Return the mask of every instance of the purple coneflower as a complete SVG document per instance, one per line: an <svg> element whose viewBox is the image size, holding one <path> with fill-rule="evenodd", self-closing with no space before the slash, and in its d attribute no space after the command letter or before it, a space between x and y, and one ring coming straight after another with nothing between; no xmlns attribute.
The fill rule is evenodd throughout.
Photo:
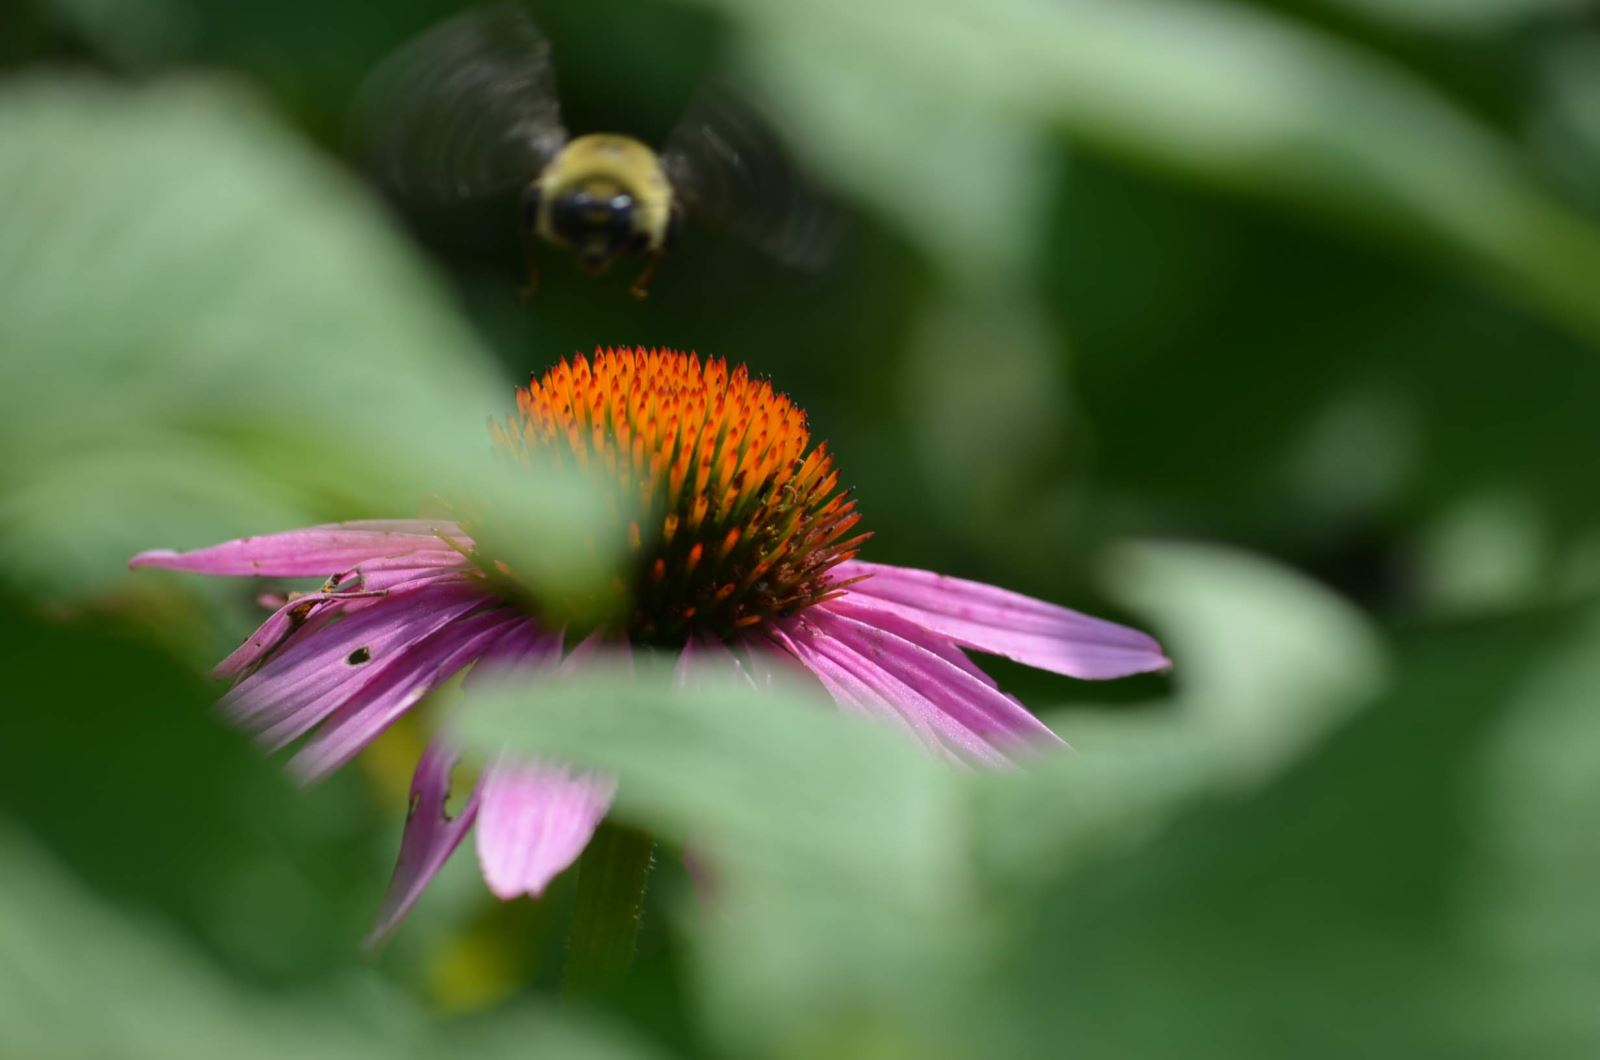
<svg viewBox="0 0 1600 1060"><path fill-rule="evenodd" d="M777 667L803 667L843 708L894 722L938 754L960 761L1001 764L1027 745L1060 741L968 658L971 649L1079 679L1108 679L1167 667L1158 643L1141 632L995 587L925 571L858 561L858 516L823 444L812 449L803 411L743 368L670 351L622 349L562 363L517 392L517 412L494 429L496 447L517 457L560 456L613 477L642 516L629 527L632 580L612 587L628 604L623 618L593 631L569 651L563 630L510 588L509 568L474 540L473 526L445 520L366 521L327 525L234 541L191 552L152 551L135 556L130 565L225 575L326 579L316 591L291 595L215 672L237 681L221 702L227 714L277 749L302 740L289 768L314 781L347 762L435 687L470 665L556 666L604 643L646 643L694 654L713 652L757 680ZM610 805L612 781L546 763L496 761L485 768L462 811L452 819L445 810L455 753L436 739L417 763L398 863L376 934L392 930L475 823L480 864L489 890L502 899L538 894L582 852Z"/></svg>

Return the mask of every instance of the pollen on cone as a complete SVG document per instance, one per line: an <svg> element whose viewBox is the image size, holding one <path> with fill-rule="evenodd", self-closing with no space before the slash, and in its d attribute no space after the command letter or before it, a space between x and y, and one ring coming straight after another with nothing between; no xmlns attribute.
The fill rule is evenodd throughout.
<svg viewBox="0 0 1600 1060"><path fill-rule="evenodd" d="M824 575L834 565L852 557L865 535L844 539L857 520L853 499L837 489L838 475L824 446L812 448L805 413L765 380L752 378L744 365L730 369L725 360L665 350L624 348L564 360L517 392L517 410L495 434L498 445L520 455L558 456L613 480L621 498L641 514L628 531L637 562L629 634L642 639L680 640L702 632L725 637L767 618L793 613L835 591Z"/></svg>

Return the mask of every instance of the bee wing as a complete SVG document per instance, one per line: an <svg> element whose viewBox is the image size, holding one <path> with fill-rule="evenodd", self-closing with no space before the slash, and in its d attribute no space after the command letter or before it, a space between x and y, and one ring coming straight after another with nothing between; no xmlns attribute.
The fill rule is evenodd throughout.
<svg viewBox="0 0 1600 1060"><path fill-rule="evenodd" d="M451 18L403 46L372 73L358 93L351 126L357 151L387 187L405 198L446 204L507 191L530 182L565 143L549 43L526 15L510 3L469 11Z"/></svg>
<svg viewBox="0 0 1600 1060"><path fill-rule="evenodd" d="M837 228L832 212L809 190L784 148L765 121L731 91L721 86L702 90L670 135L661 153L662 164L675 193L691 214L701 217L765 251L784 264L812 271L821 267L832 253Z"/></svg>

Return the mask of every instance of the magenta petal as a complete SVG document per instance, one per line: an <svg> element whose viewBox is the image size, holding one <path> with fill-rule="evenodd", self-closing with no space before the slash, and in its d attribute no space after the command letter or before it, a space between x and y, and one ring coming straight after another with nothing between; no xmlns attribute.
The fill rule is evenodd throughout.
<svg viewBox="0 0 1600 1060"><path fill-rule="evenodd" d="M742 679L748 685L755 686L755 681L730 649L719 639L713 637L702 640L690 638L680 651L675 667L675 681L681 687L692 689L704 688L707 683L730 678Z"/></svg>
<svg viewBox="0 0 1600 1060"><path fill-rule="evenodd" d="M532 619L525 619L509 627L500 638L486 648L478 664L464 682L464 687L470 689L491 675L513 668L536 668L549 666L558 662L565 638L562 632L548 630Z"/></svg>
<svg viewBox="0 0 1600 1060"><path fill-rule="evenodd" d="M305 783L319 780L346 763L437 686L474 661L512 626L525 621L513 612L499 610L477 615L451 623L411 649L357 691L334 711L289 763L290 770Z"/></svg>
<svg viewBox="0 0 1600 1060"><path fill-rule="evenodd" d="M365 560L348 569L330 574L323 591L345 593L390 591L438 580L460 577L470 566L465 557L455 551L425 550L394 556L386 556Z"/></svg>
<svg viewBox="0 0 1600 1060"><path fill-rule="evenodd" d="M457 756L436 743L426 748L416 768L411 786L410 805L396 865L376 923L367 940L367 946L375 946L391 933L415 904L424 890L467 834L478 812L479 793L475 790L460 814L452 819L445 810L450 788L450 773Z"/></svg>
<svg viewBox="0 0 1600 1060"><path fill-rule="evenodd" d="M276 610L237 648L213 668L212 673L214 677L231 679L240 675L265 656L282 646L292 633L303 628L315 618L319 620L337 612L341 602L338 597L315 594L309 594L298 598L287 599L277 605Z"/></svg>
<svg viewBox="0 0 1600 1060"><path fill-rule="evenodd" d="M827 634L810 637L796 630L796 635L781 642L791 647L797 658L819 679L833 698L845 709L892 720L910 732L921 743L945 757L998 766L1010 763L1009 755L992 744L983 725L973 725L961 712L951 713L905 677L885 669L855 649Z"/></svg>
<svg viewBox="0 0 1600 1060"><path fill-rule="evenodd" d="M417 567L408 556L361 565L341 578L338 589L317 591L263 600L276 610L237 648L212 669L213 676L234 679L286 644L291 636L316 630L339 615L366 609L391 596L399 596L411 590L442 582L466 583L460 571L454 569Z"/></svg>
<svg viewBox="0 0 1600 1060"><path fill-rule="evenodd" d="M477 847L484 878L490 890L502 900L525 894L538 896L555 876L572 864L583 851L609 807L616 786L613 781L588 774L574 774L564 768L533 764L500 762L487 769L481 787L482 798L477 833Z"/></svg>
<svg viewBox="0 0 1600 1060"><path fill-rule="evenodd" d="M1029 743L1060 743L1059 738L1016 700L948 658L949 646L941 644L939 636L894 615L849 609L841 600L810 609L801 621L791 622L789 632L794 643L850 672L890 702L915 715L959 751L992 761L990 750L1003 755Z"/></svg>
<svg viewBox="0 0 1600 1060"><path fill-rule="evenodd" d="M779 633L776 647L772 640L759 640L754 637L747 637L736 643L739 651L734 655L740 667L758 688L769 689L777 686L816 683L820 679L799 661L793 647L779 631L769 629L769 633Z"/></svg>
<svg viewBox="0 0 1600 1060"><path fill-rule="evenodd" d="M793 638L780 629L771 629L770 635L775 643L806 667L840 707L850 713L879 718L893 723L931 748L943 751L953 741L979 755L990 753L982 741L957 727L949 739L940 737L938 721L943 715L924 706L920 711L904 702L904 689L895 688L898 698L865 680L851 668L836 661L824 638L806 636L803 631Z"/></svg>
<svg viewBox="0 0 1600 1060"><path fill-rule="evenodd" d="M851 561L835 567L838 579L865 578L849 586L843 600L854 606L897 615L968 648L1006 657L1030 666L1083 679L1109 679L1170 667L1156 640L1139 631L989 585L915 569Z"/></svg>
<svg viewBox="0 0 1600 1060"><path fill-rule="evenodd" d="M266 733L269 740L280 745L301 735L339 706L344 699L380 674L411 646L485 601L480 588L454 583L427 587L381 598L376 604L303 638L299 637L239 683L222 699L222 709L241 723Z"/></svg>
<svg viewBox="0 0 1600 1060"><path fill-rule="evenodd" d="M466 566L466 558L442 538L441 534L465 549L472 543L453 522L414 520L371 520L333 524L241 539L183 553L158 549L138 554L129 561L129 567L154 567L219 575L282 577L324 576L349 569L367 560L411 554L435 566Z"/></svg>

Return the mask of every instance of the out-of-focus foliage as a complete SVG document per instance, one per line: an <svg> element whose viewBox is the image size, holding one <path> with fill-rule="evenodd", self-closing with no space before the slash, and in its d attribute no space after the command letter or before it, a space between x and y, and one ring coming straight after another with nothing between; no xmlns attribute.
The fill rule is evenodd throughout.
<svg viewBox="0 0 1600 1060"><path fill-rule="evenodd" d="M151 1057L222 1055L269 1058L291 1055L313 1058L423 1057L515 1047L579 1060L651 1056L649 1049L618 1034L589 1028L572 1016L513 1007L489 1019L442 1034L432 1031L414 1002L366 976L353 973L340 990L275 996L245 988L156 926L107 908L9 825L0 843L8 873L0 887L0 1010L6 1055Z"/></svg>
<svg viewBox="0 0 1600 1060"><path fill-rule="evenodd" d="M679 910L700 958L701 992L727 1055L1034 1055L1059 1049L1131 1057L1207 1056L1370 1055L1582 1056L1600 1033L1591 998L1600 970L1592 927L1570 940L1554 925L1590 915L1576 904L1600 863L1572 846L1572 829L1597 800L1588 747L1583 692L1593 690L1592 616L1566 613L1497 622L1417 644L1415 670L1376 701L1341 677L1307 675L1303 703L1237 733L1326 731L1318 696L1337 695L1363 712L1300 762L1279 750L1272 781L1239 791L1227 756L1186 754L1170 732L1153 731L1022 774L981 775L945 772L891 737L793 698L757 700L737 681L675 689L667 666L488 695L463 717L462 731L487 751L512 746L611 770L620 777L619 812L701 851L714 877L714 904ZM1162 556L1193 581L1231 574L1263 620L1328 609L1325 601L1223 557ZM1226 639L1190 630L1175 637L1175 659L1204 646L1226 659ZM1510 792L1504 777L1531 760L1557 767L1549 778ZM1270 668L1275 637L1250 633Z"/></svg>
<svg viewBox="0 0 1600 1060"><path fill-rule="evenodd" d="M827 96L839 73L871 68L879 78L916 89L933 121L909 125L934 142L951 135L968 157L939 185L992 211L991 192L1024 215L1032 197L982 179L985 162L998 157L1000 174L1016 173L1032 160L999 142L1007 120L1018 115L1064 126L1095 144L1209 179L1280 197L1400 236L1428 236L1454 262L1541 302L1588 335L1600 334L1600 318L1587 277L1600 269L1600 234L1543 191L1509 145L1406 72L1281 19L1232 4L1137 0L1109 5L1094 0L902 3L801 5L736 1L726 7L754 17L752 35L785 51L762 65L788 75L785 97L795 111ZM923 159L912 144L889 143L901 164L938 165L938 155ZM871 158L858 137L835 157ZM892 187L878 166L867 178L878 188ZM844 85L858 96L873 93L870 82ZM969 115L947 97L968 101Z"/></svg>
<svg viewBox="0 0 1600 1060"><path fill-rule="evenodd" d="M0 99L0 196L15 214L0 240L0 343L8 352L0 395L0 444L6 454L0 540L6 574L41 590L103 586L132 553L153 544L190 548L221 537L315 522L317 513L409 514L423 499L493 470L474 410L497 411L508 404L471 332L354 187L315 165L256 105L217 85L175 84L133 94L89 82L41 79L10 85ZM537 543L575 556L557 531ZM576 490L557 511L583 503Z"/></svg>
<svg viewBox="0 0 1600 1060"><path fill-rule="evenodd" d="M0 1056L908 1055L1592 1057L1600 1047L1600 850L1596 844L1600 435L1600 15L1584 0L1159 0L827 3L549 0L528 5L554 42L569 123L660 136L704 76L740 74L847 218L838 260L806 278L692 227L643 304L550 260L539 298L520 308L514 201L456 215L401 215L342 161L342 125L355 86L382 55L459 4L36 0L8 13L0 47L0 626L6 726L0 744ZM508 741L617 771L621 815L664 841L632 986L582 1012L556 999L572 880L539 903L494 904L464 849L376 961L359 952L394 852L409 765L439 708L397 730L333 782L302 792L206 708L216 690L193 674L250 628L256 588L124 573L126 554L334 518L413 515L432 498L496 489L483 422L509 407L510 386L572 350L626 341L700 348L771 374L829 440L875 534L866 556L984 578L1151 627L1177 663L1172 675L1091 687L997 663L989 668L1074 744L1072 752L1002 775L950 772L880 732L805 704L703 687L687 695L651 672L472 700L459 722L486 749ZM556 593L602 578L605 533L582 486L542 476L500 495L526 509L528 566Z"/></svg>

